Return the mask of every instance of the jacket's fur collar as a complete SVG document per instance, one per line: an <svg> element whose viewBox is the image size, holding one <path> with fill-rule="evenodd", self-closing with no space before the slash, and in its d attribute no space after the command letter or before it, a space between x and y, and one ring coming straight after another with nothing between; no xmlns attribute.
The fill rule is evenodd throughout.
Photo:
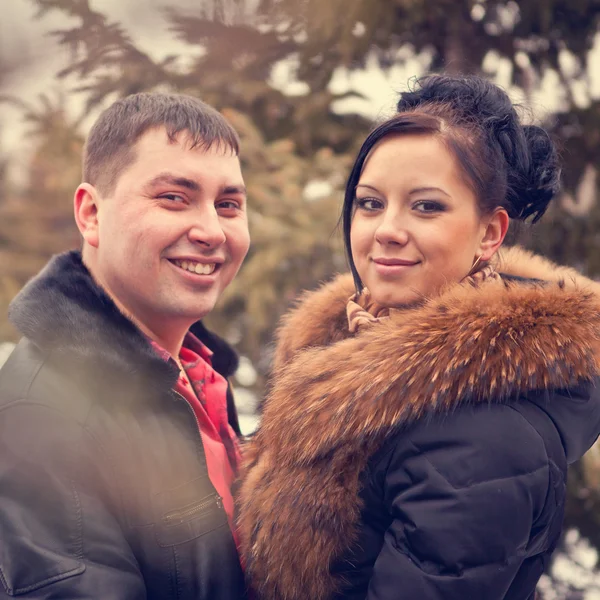
<svg viewBox="0 0 600 600"><path fill-rule="evenodd" d="M423 306L398 313L354 337L349 337L345 310L348 299L354 292L351 276L345 275L304 297L299 306L286 317L279 332L275 359L276 391L264 410L262 430L272 443L284 444L294 462L313 460L359 434L371 438L392 425L416 418L429 409L449 410L458 399L505 400L538 388L563 388L597 373L600 359L600 285L570 270L516 248L504 252L499 261L502 274L545 281L541 284L489 280L479 288L457 284ZM306 417L306 412L319 412L319 428ZM271 410L279 416L271 423L269 416ZM287 439L288 431L295 431L293 440ZM332 394L337 400L332 410Z"/></svg>
<svg viewBox="0 0 600 600"><path fill-rule="evenodd" d="M546 283L489 279L477 289L467 284L455 285L421 307L399 312L352 337L348 335L345 307L354 290L351 277L345 275L303 297L298 307L285 318L278 335L273 388L265 404L261 427L247 452L247 476L241 490L241 530L245 543L250 576L258 586L259 596L272 600L309 598L328 599L336 586L328 567L353 540L359 512L358 477L370 455L394 428L418 419L428 411L450 411L462 401L506 401L535 388L560 389L598 374L600 363L600 285L516 248L501 255L498 270L513 277L535 278Z"/></svg>
<svg viewBox="0 0 600 600"><path fill-rule="evenodd" d="M145 336L131 321L122 314L111 299L95 282L83 263L80 252L72 251L54 257L39 275L30 281L10 304L9 319L23 335L61 364L66 365L70 373L81 378L93 388L105 389L107 385L116 385L132 392L119 394L120 398L141 396L150 389L169 390L176 382L178 371L175 365L167 363L157 355ZM221 340L210 334L199 323L191 330L216 351L215 358L226 377L237 364L235 355Z"/></svg>

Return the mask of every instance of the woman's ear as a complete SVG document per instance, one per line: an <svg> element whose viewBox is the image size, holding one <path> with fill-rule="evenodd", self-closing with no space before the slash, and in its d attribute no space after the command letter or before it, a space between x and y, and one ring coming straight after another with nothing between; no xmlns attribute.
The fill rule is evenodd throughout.
<svg viewBox="0 0 600 600"><path fill-rule="evenodd" d="M497 208L488 219L485 220L485 228L483 233L483 237L479 245L479 255L483 261L489 261L497 251L503 242L508 230L509 222L509 217L505 208Z"/></svg>
<svg viewBox="0 0 600 600"><path fill-rule="evenodd" d="M88 183L82 183L77 188L74 195L74 215L77 226L83 238L85 244L97 248L99 243L98 224L99 200L99 195L95 187Z"/></svg>

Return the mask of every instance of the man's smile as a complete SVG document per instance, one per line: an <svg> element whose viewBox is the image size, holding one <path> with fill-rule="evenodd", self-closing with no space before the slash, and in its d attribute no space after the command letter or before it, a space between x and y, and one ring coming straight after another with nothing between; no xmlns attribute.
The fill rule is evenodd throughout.
<svg viewBox="0 0 600 600"><path fill-rule="evenodd" d="M171 263L183 270L200 275L210 275L220 266L216 263L205 263L189 260L168 259Z"/></svg>

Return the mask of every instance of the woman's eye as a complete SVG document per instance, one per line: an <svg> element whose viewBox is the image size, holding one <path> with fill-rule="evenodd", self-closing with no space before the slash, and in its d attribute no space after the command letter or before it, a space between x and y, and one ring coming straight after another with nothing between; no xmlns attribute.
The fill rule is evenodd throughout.
<svg viewBox="0 0 600 600"><path fill-rule="evenodd" d="M374 211L382 208L383 204L380 200L373 198L356 198L356 205L357 207L367 211Z"/></svg>
<svg viewBox="0 0 600 600"><path fill-rule="evenodd" d="M426 200L417 202L413 205L413 208L420 212L426 213L430 213L441 212L445 210L445 206L437 201L430 201Z"/></svg>

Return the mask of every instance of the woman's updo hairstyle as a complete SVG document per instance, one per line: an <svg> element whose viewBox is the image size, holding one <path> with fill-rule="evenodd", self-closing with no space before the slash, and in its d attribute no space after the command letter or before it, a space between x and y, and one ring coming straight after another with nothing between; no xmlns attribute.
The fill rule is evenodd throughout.
<svg viewBox="0 0 600 600"><path fill-rule="evenodd" d="M481 77L469 76L430 75L417 80L412 89L401 94L397 106L397 113L374 129L362 145L347 183L342 218L344 238L347 254L357 287L361 289L361 283L353 262L350 241L350 231L354 208L355 191L368 155L378 142L389 135L406 134L430 134L440 138L455 156L476 196L482 213L488 213L502 206L511 219L521 221L529 219L534 223L539 220L558 191L560 182L560 168L556 147L545 130L537 126L523 125L508 95L500 87Z"/></svg>
<svg viewBox="0 0 600 600"><path fill-rule="evenodd" d="M419 80L413 90L402 93L397 105L398 113L418 111L433 112L446 123L451 144L456 151L462 145L458 158L467 171L473 170L476 175L473 181L482 208L504 207L512 219L524 221L529 218L533 224L540 219L559 189L560 169L556 148L545 129L531 125L522 125L518 115L508 95L498 86L483 78L475 76L454 76L432 75ZM460 144L461 130L466 139L467 144ZM469 159L465 164L463 157Z"/></svg>

